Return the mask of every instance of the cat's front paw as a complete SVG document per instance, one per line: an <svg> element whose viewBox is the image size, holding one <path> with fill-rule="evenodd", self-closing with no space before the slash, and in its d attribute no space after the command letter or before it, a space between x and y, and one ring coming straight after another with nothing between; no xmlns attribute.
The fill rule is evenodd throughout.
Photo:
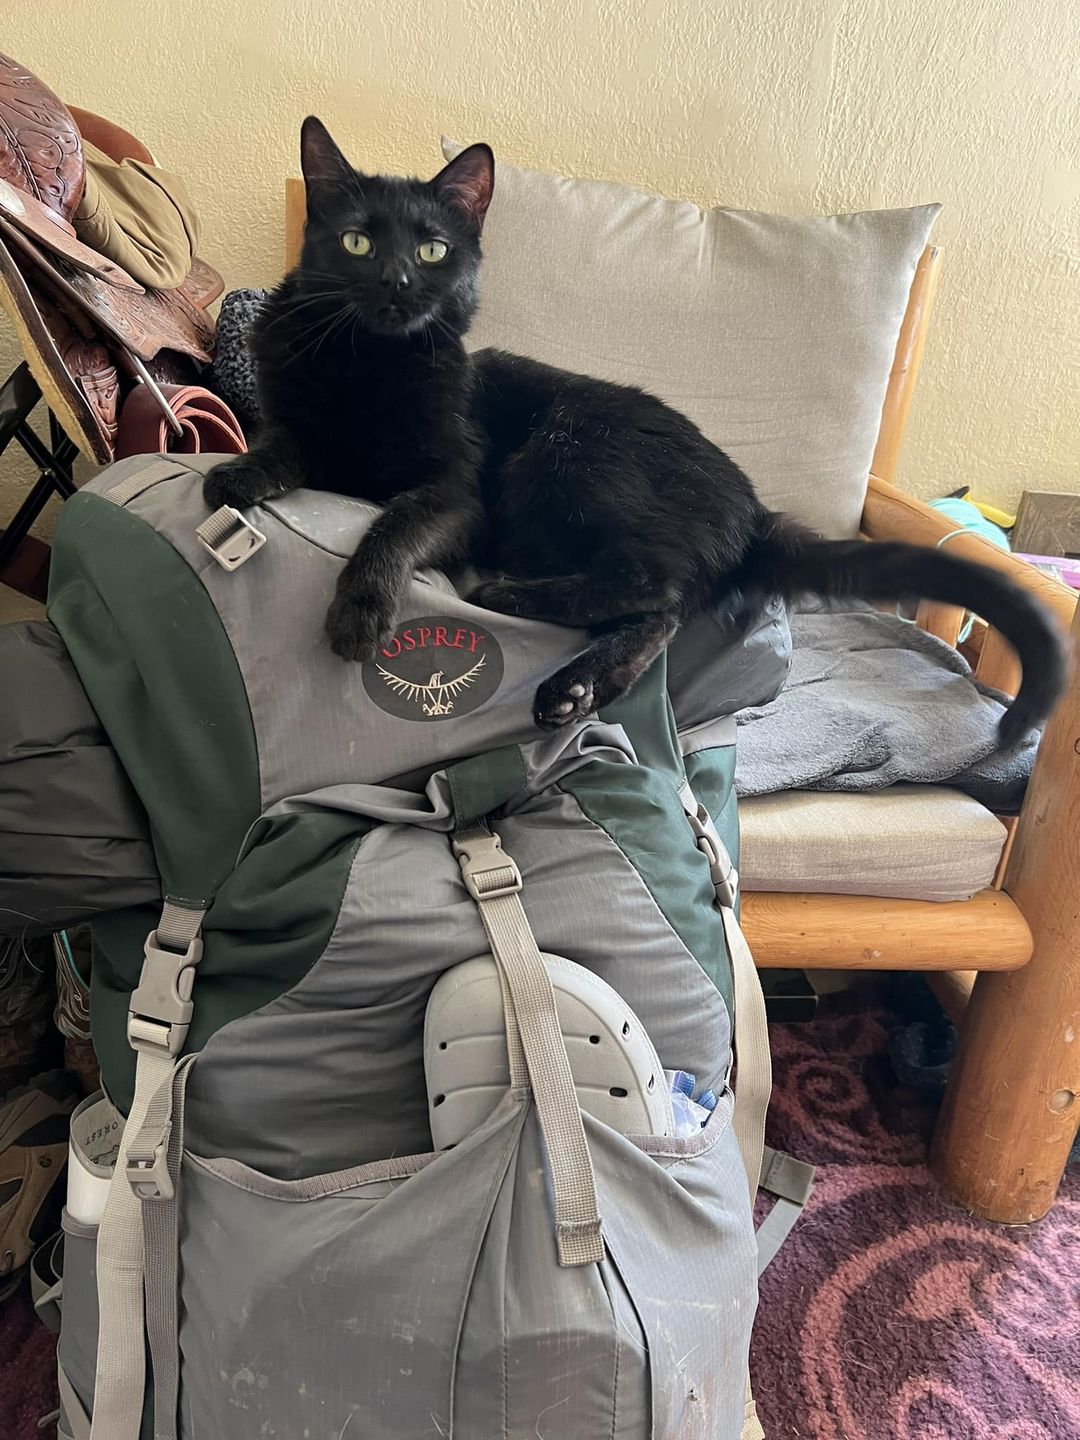
<svg viewBox="0 0 1080 1440"><path fill-rule="evenodd" d="M333 652L345 661L363 662L372 660L380 650L387 646L393 637L395 618L394 607L386 601L385 597L339 591L331 605L326 618L325 629Z"/></svg>
<svg viewBox="0 0 1080 1440"><path fill-rule="evenodd" d="M206 505L213 511L225 506L244 509L259 503L270 495L280 491L281 486L271 479L257 456L250 452L225 461L213 468L204 479L203 495Z"/></svg>

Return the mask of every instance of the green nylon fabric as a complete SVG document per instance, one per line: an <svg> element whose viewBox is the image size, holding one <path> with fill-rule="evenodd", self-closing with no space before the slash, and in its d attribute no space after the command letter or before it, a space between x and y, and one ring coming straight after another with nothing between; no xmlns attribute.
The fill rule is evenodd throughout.
<svg viewBox="0 0 1080 1440"><path fill-rule="evenodd" d="M63 506L53 543L48 614L66 644L82 683L146 811L165 893L178 899L207 901L231 870L243 838L260 809L258 755L246 691L229 640L207 592L184 558L148 524L102 497L83 492Z"/></svg>
<svg viewBox="0 0 1080 1440"><path fill-rule="evenodd" d="M323 954L336 924L353 860L363 839L376 825L348 812L312 811L263 818L255 825L237 867L220 888L203 928L204 954L195 979L195 1010L184 1053L200 1050L217 1030L235 1019L255 1011L296 985ZM146 933L156 924L157 912L150 906L101 917L94 925L95 948L91 1006L95 1046L102 1065L103 1079L114 1103L126 1113L134 1087L134 1055L126 1040L128 998L138 979Z"/></svg>
<svg viewBox="0 0 1080 1440"><path fill-rule="evenodd" d="M630 694L600 711L600 718L607 723L623 725L633 745L638 763L668 775L677 788L683 778L683 765L676 727L667 692L667 653L658 657Z"/></svg>
<svg viewBox="0 0 1080 1440"><path fill-rule="evenodd" d="M720 916L714 906L714 891L705 856L698 850L679 797L665 776L640 766L612 766L594 761L560 781L560 787L575 799L587 817L607 833L637 871L667 921L725 999L730 1015L733 1003L731 966Z"/></svg>
<svg viewBox="0 0 1080 1440"><path fill-rule="evenodd" d="M574 797L587 817L606 831L641 876L662 914L722 995L730 1015L733 1010L732 972L722 924L714 905L714 892L706 860L698 849L677 792L686 774L666 688L666 656L661 656L629 695L602 712L601 719L625 726L639 760L636 766L615 766L593 761L562 780L559 787ZM732 790L733 754L729 765L725 750L705 753L718 758L694 767L706 793L700 797L708 809L735 812Z"/></svg>
<svg viewBox="0 0 1080 1440"><path fill-rule="evenodd" d="M186 1050L199 1049L220 1026L269 1002L299 981L322 953L335 925L352 858L370 824L355 816L320 811L261 819L257 748L246 692L230 643L209 595L185 559L147 523L100 496L82 493L64 505L54 543L48 615L64 639L79 675L146 810L164 889L172 897L214 902L203 929L204 954L196 979L197 1002ZM133 1089L134 1057L126 1038L128 997L138 982L146 934L157 924L158 909L148 906L101 917L96 923L92 994L93 1035L106 1086L115 1103L126 1112Z"/></svg>
<svg viewBox="0 0 1080 1440"><path fill-rule="evenodd" d="M708 810L736 868L739 862L739 832L736 795L733 784L737 750L734 744L696 752L685 758L686 775L695 796Z"/></svg>
<svg viewBox="0 0 1080 1440"><path fill-rule="evenodd" d="M451 765L447 770L455 814L455 824L459 827L467 826L504 805L522 790L527 778L519 746L506 746Z"/></svg>

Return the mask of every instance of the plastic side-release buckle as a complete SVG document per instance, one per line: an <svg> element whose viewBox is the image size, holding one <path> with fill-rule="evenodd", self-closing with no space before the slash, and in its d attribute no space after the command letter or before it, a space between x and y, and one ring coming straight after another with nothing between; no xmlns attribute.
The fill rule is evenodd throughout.
<svg viewBox="0 0 1080 1440"><path fill-rule="evenodd" d="M202 959L203 945L200 938L193 939L183 952L162 948L156 929L148 936L144 946L144 959L139 984L130 997L127 1032L129 1042L135 1050L174 1057L180 1053L185 1042L194 1006L191 998L195 969Z"/></svg>
<svg viewBox="0 0 1080 1440"><path fill-rule="evenodd" d="M706 857L709 863L710 875L718 902L726 908L734 907L738 892L738 874L723 843L716 831L710 815L703 805L698 802L695 812L687 815L698 848Z"/></svg>
<svg viewBox="0 0 1080 1440"><path fill-rule="evenodd" d="M266 537L238 510L230 506L222 506L196 529L196 537L205 550L227 571L232 572L239 568L265 545Z"/></svg>
<svg viewBox="0 0 1080 1440"><path fill-rule="evenodd" d="M503 852L499 835L483 835L464 839L454 839L451 845L458 859L465 885L471 897L478 902L491 900L522 891L522 877L516 862Z"/></svg>
<svg viewBox="0 0 1080 1440"><path fill-rule="evenodd" d="M163 1128L160 1137L154 1145L141 1144L138 1136L126 1152L125 1173L127 1181L138 1198L151 1201L170 1200L174 1197L174 1185L168 1171L168 1147L172 1129L171 1122L167 1122Z"/></svg>

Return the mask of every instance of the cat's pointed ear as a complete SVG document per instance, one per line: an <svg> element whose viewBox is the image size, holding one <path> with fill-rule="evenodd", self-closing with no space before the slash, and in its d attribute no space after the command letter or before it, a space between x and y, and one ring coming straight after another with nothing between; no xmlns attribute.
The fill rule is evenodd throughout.
<svg viewBox="0 0 1080 1440"><path fill-rule="evenodd" d="M356 173L321 121L312 115L304 120L301 130L301 167L306 187L309 212L318 212L320 198L334 192L340 192L343 187L354 188L356 181Z"/></svg>
<svg viewBox="0 0 1080 1440"><path fill-rule="evenodd" d="M448 163L431 183L440 198L463 212L472 221L478 233L482 230L485 216L492 197L494 182L494 156L487 144L473 144Z"/></svg>

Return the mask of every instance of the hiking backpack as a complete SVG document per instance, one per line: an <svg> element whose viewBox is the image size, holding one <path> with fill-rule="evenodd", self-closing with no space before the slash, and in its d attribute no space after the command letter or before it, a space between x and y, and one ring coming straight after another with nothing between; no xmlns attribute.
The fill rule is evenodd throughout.
<svg viewBox="0 0 1080 1440"><path fill-rule="evenodd" d="M134 457L107 470L64 506L55 538L49 612L145 812L162 880L162 906L122 909L95 920L91 1016L104 1089L73 1116L60 1345L61 1437L100 1440L344 1440L452 1436L465 1440L660 1440L761 1435L745 1383L758 1268L790 1222L806 1173L770 1156L787 1196L756 1245L752 1217L769 1084L763 1000L737 917L733 710L777 688L786 664L775 614L732 642L709 616L694 622L628 697L588 722L541 735L531 719L536 685L583 648L582 632L479 611L437 572L417 574L392 640L372 663L346 665L331 653L321 627L340 570L377 510L332 494L300 490L245 512L206 512L200 485L215 456ZM664 1068L691 1072L716 1101L704 1127L688 1138L624 1133L580 1108L549 969L569 959L609 983L644 1028ZM482 955L498 965L507 1084L493 1112L451 1149L433 1152L423 1041L426 1005L441 976ZM738 1104L732 1090L732 1015L738 1031Z"/></svg>

